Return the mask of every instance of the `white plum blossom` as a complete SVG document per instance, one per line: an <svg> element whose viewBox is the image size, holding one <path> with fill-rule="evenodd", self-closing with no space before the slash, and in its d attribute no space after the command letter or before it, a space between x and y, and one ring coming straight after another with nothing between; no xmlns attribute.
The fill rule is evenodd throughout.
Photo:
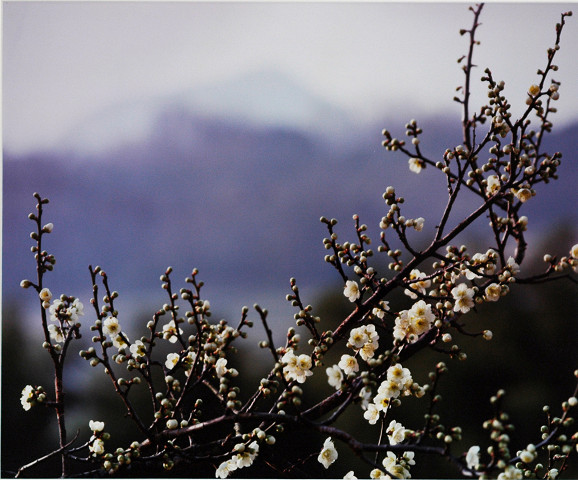
<svg viewBox="0 0 578 480"><path fill-rule="evenodd" d="M414 220L414 229L417 231L421 231L423 228L425 220L423 217L420 217Z"/></svg>
<svg viewBox="0 0 578 480"><path fill-rule="evenodd" d="M364 417L370 424L374 425L379 419L380 411L374 403L369 403L366 410L364 413Z"/></svg>
<svg viewBox="0 0 578 480"><path fill-rule="evenodd" d="M531 190L527 188L523 188L515 191L515 195L520 201L520 202L524 203L530 199L533 195Z"/></svg>
<svg viewBox="0 0 578 480"><path fill-rule="evenodd" d="M412 375L409 369L402 367L402 365L398 363L389 367L387 371L387 379L396 382L401 385L402 389L409 389L413 383Z"/></svg>
<svg viewBox="0 0 578 480"><path fill-rule="evenodd" d="M470 261L470 266L478 266L482 265L487 262L487 255L479 253L475 253L472 257ZM468 280L472 280L477 278L481 278L481 276L470 269L466 269L465 275Z"/></svg>
<svg viewBox="0 0 578 480"><path fill-rule="evenodd" d="M405 428L401 423L392 420L386 430L389 439L390 445L396 445L405 441L405 438L407 430Z"/></svg>
<svg viewBox="0 0 578 480"><path fill-rule="evenodd" d="M373 469L370 473L370 478L373 479L385 479L390 478L389 476L385 474L386 473L381 470L376 468L377 469Z"/></svg>
<svg viewBox="0 0 578 480"><path fill-rule="evenodd" d="M475 445L471 447L470 447L466 455L466 462L468 469L474 469L474 470L479 466L480 458L480 447L476 445Z"/></svg>
<svg viewBox="0 0 578 480"><path fill-rule="evenodd" d="M378 307L373 308L372 313L374 315L380 319L383 319L385 316L385 312L390 310L389 309L389 302L387 301L381 301Z"/></svg>
<svg viewBox="0 0 578 480"><path fill-rule="evenodd" d="M33 404L34 398L34 388L30 385L26 385L28 386L25 386L21 393L21 399L20 397L21 404L23 408L25 411L29 411L31 408Z"/></svg>
<svg viewBox="0 0 578 480"><path fill-rule="evenodd" d="M104 322L103 327L103 331L112 338L116 336L121 332L121 328L118 320L116 317L112 316L113 317L108 317Z"/></svg>
<svg viewBox="0 0 578 480"><path fill-rule="evenodd" d="M364 411L365 410L369 407L372 394L371 388L367 386L365 386L360 390L359 394L359 398L361 398L361 407Z"/></svg>
<svg viewBox="0 0 578 480"><path fill-rule="evenodd" d="M530 452L526 450L522 450L519 456L521 461L525 463L530 463L534 460L535 456Z"/></svg>
<svg viewBox="0 0 578 480"><path fill-rule="evenodd" d="M357 361L354 356L343 354L338 364L339 368L341 368L346 375L349 375L359 371L359 366Z"/></svg>
<svg viewBox="0 0 578 480"><path fill-rule="evenodd" d="M167 356L165 363L165 367L169 370L171 370L179 363L180 355L177 353L169 353Z"/></svg>
<svg viewBox="0 0 578 480"><path fill-rule="evenodd" d="M425 163L421 160L418 158L410 158L408 161L410 171L415 172L413 173L419 174L424 167L425 167Z"/></svg>
<svg viewBox="0 0 578 480"><path fill-rule="evenodd" d="M398 459L394 453L389 450L382 462L384 468L396 478L406 479L411 477L409 471L405 466L413 463L406 462L402 459ZM412 456L410 459L410 461L415 463ZM404 457L405 455L410 452L405 452Z"/></svg>
<svg viewBox="0 0 578 480"><path fill-rule="evenodd" d="M77 297L75 299L68 309L66 311L69 317L69 321L74 322L78 322L78 317L84 315L84 306Z"/></svg>
<svg viewBox="0 0 578 480"><path fill-rule="evenodd" d="M522 471L516 468L512 465L508 465L504 471L497 476L498 480L521 480L523 479L523 475Z"/></svg>
<svg viewBox="0 0 578 480"><path fill-rule="evenodd" d="M63 332L62 328L54 324L49 324L47 328L48 328L49 333L51 339L58 343L63 343L65 340L64 332Z"/></svg>
<svg viewBox="0 0 578 480"><path fill-rule="evenodd" d="M418 336L430 330L432 325L435 320L435 316L431 310L431 306L421 299L411 307L408 313L410 320L410 324L414 333L418 335Z"/></svg>
<svg viewBox="0 0 578 480"><path fill-rule="evenodd" d="M548 478L552 480L554 480L558 477L559 473L559 470L555 468L553 468L548 471Z"/></svg>
<svg viewBox="0 0 578 480"><path fill-rule="evenodd" d="M312 361L310 356L303 354L297 356L294 354L292 349L289 349L282 358L282 362L286 365L283 368L283 372L287 380L295 380L300 383L304 383L307 377L314 374L310 370L312 366Z"/></svg>
<svg viewBox="0 0 578 480"><path fill-rule="evenodd" d="M91 431L96 432L94 433L100 432L103 430L105 425L104 422L100 421L89 420L89 427Z"/></svg>
<svg viewBox="0 0 578 480"><path fill-rule="evenodd" d="M358 349L362 348L365 343L369 341L369 338L364 327L359 327L351 330L349 339L347 345L351 348Z"/></svg>
<svg viewBox="0 0 578 480"><path fill-rule="evenodd" d="M574 244L576 245L573 245L570 251L571 256L574 258L578 258L578 244Z"/></svg>
<svg viewBox="0 0 578 480"><path fill-rule="evenodd" d="M431 280L428 279L424 280L419 280L428 276L424 273L417 269L413 269L409 275L410 287L425 296L427 290L431 285ZM409 289L405 289L404 293L412 299L417 299L418 295Z"/></svg>
<svg viewBox="0 0 578 480"><path fill-rule="evenodd" d="M216 471L216 478L220 478L223 479L228 477L230 473L238 468L237 461L233 459L230 459L225 461L220 464Z"/></svg>
<svg viewBox="0 0 578 480"><path fill-rule="evenodd" d="M386 380L382 382L378 388L378 394L382 394L389 398L389 399L393 398L397 398L403 390L403 385L395 380L390 379L386 379Z"/></svg>
<svg viewBox="0 0 578 480"><path fill-rule="evenodd" d="M104 442L102 439L98 438L94 438L93 442L89 445L89 450L95 455L99 455L103 454L105 450L104 446Z"/></svg>
<svg viewBox="0 0 578 480"><path fill-rule="evenodd" d="M180 328L177 329L175 322L171 320L169 323L163 326L163 338L171 343L175 343L178 339L178 335L182 335L184 331Z"/></svg>
<svg viewBox="0 0 578 480"><path fill-rule="evenodd" d="M56 322L59 321L59 316L58 316L61 310L64 306L64 302L59 299L57 299L53 301L52 306L51 304L49 308L50 318L51 320Z"/></svg>
<svg viewBox="0 0 578 480"><path fill-rule="evenodd" d="M357 480L357 478L353 470L352 470L345 474L346 475L342 478L345 480Z"/></svg>
<svg viewBox="0 0 578 480"><path fill-rule="evenodd" d="M378 346L378 342L367 342L359 351L360 355L363 360L366 361L373 357Z"/></svg>
<svg viewBox="0 0 578 480"><path fill-rule="evenodd" d="M495 302L499 300L501 295L501 289L500 285L495 283L492 283L486 287L485 291L485 295L486 301L488 301Z"/></svg>
<svg viewBox="0 0 578 480"><path fill-rule="evenodd" d="M361 297L361 292L357 283L357 282L351 280L347 280L344 289L344 295L351 301L349 302L354 302Z"/></svg>
<svg viewBox="0 0 578 480"><path fill-rule="evenodd" d="M318 460L326 469L338 459L338 453L334 446L334 443L329 436L325 441L322 449L318 457Z"/></svg>
<svg viewBox="0 0 578 480"><path fill-rule="evenodd" d="M399 396L399 392L396 393L392 392L386 388L384 388L373 398L373 404L379 412L383 411L385 412L389 406L391 399L393 395Z"/></svg>
<svg viewBox="0 0 578 480"><path fill-rule="evenodd" d="M379 336L375 329L375 325L369 324L351 330L347 346L359 352L362 359L366 361L374 356L375 350L379 347L378 339L379 341Z"/></svg>
<svg viewBox="0 0 578 480"><path fill-rule="evenodd" d="M468 288L467 284L462 283L450 291L454 299L455 303L454 307L454 311L458 312L467 313L474 305L474 291L472 288Z"/></svg>
<svg viewBox="0 0 578 480"><path fill-rule="evenodd" d="M135 357L144 357L146 354L146 347L142 341L140 340L136 340L130 347L130 351L134 358Z"/></svg>
<svg viewBox="0 0 578 480"><path fill-rule="evenodd" d="M337 364L332 366L333 367L328 367L326 370L329 385L333 387L337 390L340 390L344 376L342 371Z"/></svg>
<svg viewBox="0 0 578 480"><path fill-rule="evenodd" d="M192 373L192 369L195 361L197 357L196 353L192 351L189 351L185 357L183 359L183 367L184 365L186 375L188 376Z"/></svg>
<svg viewBox="0 0 578 480"><path fill-rule="evenodd" d="M50 302L51 298L52 300L52 295L51 291L47 288L43 288L39 293L39 298L44 302Z"/></svg>
<svg viewBox="0 0 578 480"><path fill-rule="evenodd" d="M486 183L486 192L488 196L492 196L496 194L499 190L501 185L500 186L500 181L498 176L496 175L491 175L487 178Z"/></svg>
<svg viewBox="0 0 578 480"><path fill-rule="evenodd" d="M507 263L506 267L514 276L518 274L520 270L520 269L519 265L515 262L514 258L510 256L507 261Z"/></svg>
<svg viewBox="0 0 578 480"><path fill-rule="evenodd" d="M239 447L240 453L234 456L233 458L237 463L237 468L242 468L251 466L258 453L259 449L259 444L254 440L247 448L242 444L238 444L235 448Z"/></svg>
<svg viewBox="0 0 578 480"><path fill-rule="evenodd" d="M43 307L49 309L50 317L51 321L58 322L78 323L78 316L84 315L83 306L79 299L75 298L70 304L70 300L63 301L62 299L57 299L53 301L52 305L49 305L49 300L43 300ZM47 288L42 290L39 295L43 295L47 299L51 294ZM42 293L45 289L46 292Z"/></svg>
<svg viewBox="0 0 578 480"><path fill-rule="evenodd" d="M219 358L215 364L215 370L218 378L222 378L227 372L228 371L227 366L228 361L224 358Z"/></svg>
<svg viewBox="0 0 578 480"><path fill-rule="evenodd" d="M120 349L129 345L128 342L128 337L124 334L119 334L115 336L110 337L112 338L111 339L115 348Z"/></svg>
<svg viewBox="0 0 578 480"><path fill-rule="evenodd" d="M412 306L410 310L401 310L396 318L393 333L395 340L406 340L410 343L414 343L420 335L430 330L435 320L435 316L431 309L431 306L421 299Z"/></svg>
<svg viewBox="0 0 578 480"><path fill-rule="evenodd" d="M411 395L414 384L411 374L408 368L403 368L400 364L396 364L389 367L387 373L387 379L382 382L378 387L377 394L373 399L373 403L378 411L386 411L392 398L398 398L403 392L403 395ZM421 387L417 389L413 388L414 392L417 397L422 396L423 390Z"/></svg>

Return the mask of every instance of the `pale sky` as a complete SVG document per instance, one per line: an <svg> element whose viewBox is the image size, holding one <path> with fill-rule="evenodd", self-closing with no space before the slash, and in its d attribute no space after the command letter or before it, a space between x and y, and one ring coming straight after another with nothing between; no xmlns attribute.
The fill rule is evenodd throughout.
<svg viewBox="0 0 578 480"><path fill-rule="evenodd" d="M352 116L374 116L405 104L432 113L440 109L456 108L451 100L462 77L456 59L466 52L467 42L457 31L470 27L472 17L465 3L293 3L137 2L3 2L3 141L6 148L16 153L54 146L85 118L125 100L133 101L183 91L264 68L273 68L289 74L312 93L352 112ZM490 66L496 78L506 80L506 94L513 92L511 100L522 108L527 87L536 80L536 69L545 66L547 48L553 45L560 12L572 9L576 4L488 3L483 10L478 37L482 42L474 58L480 68L474 78L479 79L485 66ZM578 67L576 47L578 43L578 18L571 16L564 31L555 79L562 81L558 120L565 123L578 117Z"/></svg>

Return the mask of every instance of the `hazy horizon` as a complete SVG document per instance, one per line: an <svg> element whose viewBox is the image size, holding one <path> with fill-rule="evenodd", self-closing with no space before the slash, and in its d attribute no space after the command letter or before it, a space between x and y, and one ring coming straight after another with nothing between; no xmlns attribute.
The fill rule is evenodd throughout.
<svg viewBox="0 0 578 480"><path fill-rule="evenodd" d="M463 77L456 59L465 53L468 43L457 31L471 26L472 16L466 3L352 3L82 2L5 2L3 16L3 140L5 149L19 155L54 148L73 133L80 123L127 103L144 104L156 98L200 90L218 82L231 82L257 71L275 71L292 79L313 97L344 111L352 122L374 120L385 112L398 111L433 114L459 108L451 99ZM473 58L480 67L473 77L477 82L487 64L498 79L504 79L516 112L524 106L524 93L546 62L546 49L554 44L554 27L562 11L570 10L573 4L486 4L477 36L481 43ZM578 24L570 17L564 31L556 63L561 67L553 77L563 83L555 124L565 124L577 118L578 94L578 65L571 47L578 44ZM281 97L278 102L270 101L272 111L280 114L288 107ZM483 100L484 88L475 89L474 102Z"/></svg>

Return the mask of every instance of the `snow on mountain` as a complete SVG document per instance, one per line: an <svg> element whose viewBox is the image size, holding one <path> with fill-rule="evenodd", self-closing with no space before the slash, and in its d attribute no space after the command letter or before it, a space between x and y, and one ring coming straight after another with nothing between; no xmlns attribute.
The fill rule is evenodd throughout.
<svg viewBox="0 0 578 480"><path fill-rule="evenodd" d="M97 154L113 150L123 145L141 143L153 134L158 124L158 119L168 111L179 111L190 116L218 119L251 127L264 128L287 128L337 140L353 128L348 113L313 94L289 76L273 70L252 71L236 78L229 78L193 89L170 94L133 99L109 106L95 113L79 124L60 142L62 151L79 154Z"/></svg>

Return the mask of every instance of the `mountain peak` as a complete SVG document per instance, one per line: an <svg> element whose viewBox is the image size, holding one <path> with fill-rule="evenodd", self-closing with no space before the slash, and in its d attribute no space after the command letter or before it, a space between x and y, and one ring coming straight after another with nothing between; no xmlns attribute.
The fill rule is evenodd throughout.
<svg viewBox="0 0 578 480"><path fill-rule="evenodd" d="M256 128L286 128L307 132L314 135L330 136L337 138L352 128L346 112L310 92L290 76L276 70L261 69L174 94L130 100L101 110L80 123L61 143L65 150L80 154L92 154L110 150L124 145L145 142L151 135L158 119L167 112L177 109L193 118L208 118L242 123Z"/></svg>

